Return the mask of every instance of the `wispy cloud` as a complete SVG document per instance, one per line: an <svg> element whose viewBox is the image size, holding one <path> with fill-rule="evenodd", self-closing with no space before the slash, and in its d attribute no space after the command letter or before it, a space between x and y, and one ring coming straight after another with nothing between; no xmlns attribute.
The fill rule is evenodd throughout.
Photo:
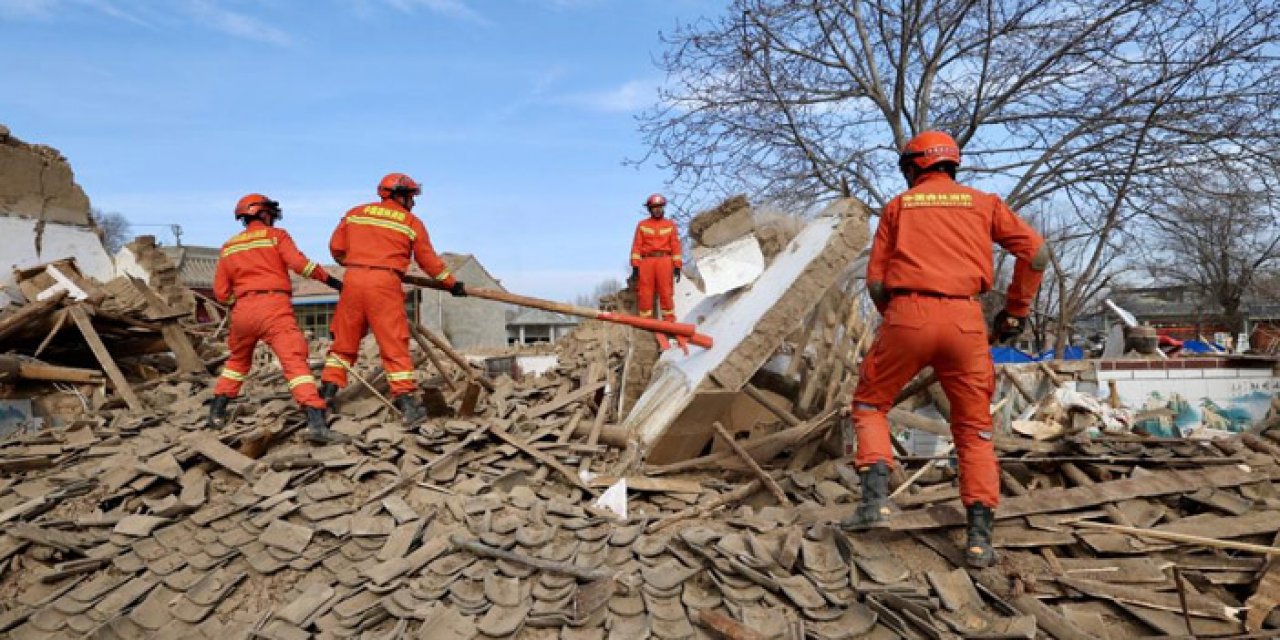
<svg viewBox="0 0 1280 640"><path fill-rule="evenodd" d="M384 6L406 14L412 14L422 10L449 18L487 26L493 23L469 4L468 0L344 0L345 3L351 6L361 15L367 17L375 15L378 6Z"/></svg>
<svg viewBox="0 0 1280 640"><path fill-rule="evenodd" d="M51 21L63 15L69 10L77 7L89 9L113 18L124 20L143 26L152 26L149 22L130 12L126 11L110 0L0 0L0 19Z"/></svg>
<svg viewBox="0 0 1280 640"><path fill-rule="evenodd" d="M240 39L280 46L294 45L294 38L287 32L247 13L231 9L219 0L171 0L133 3L128 5L117 0L0 0L0 19L21 20L55 21L84 12L94 13L150 29L175 26L204 28Z"/></svg>
<svg viewBox="0 0 1280 640"><path fill-rule="evenodd" d="M56 0L0 0L0 18L15 19L47 19L53 16L53 11L60 2Z"/></svg>
<svg viewBox="0 0 1280 640"><path fill-rule="evenodd" d="M657 96L657 83L651 80L632 80L614 88L566 94L556 101L597 111L612 113L628 113L640 110L652 104Z"/></svg>
<svg viewBox="0 0 1280 640"><path fill-rule="evenodd" d="M286 32L263 22L247 14L231 10L212 0L187 0L187 9L198 22L212 29L238 38L280 46L288 46L294 44L294 39Z"/></svg>

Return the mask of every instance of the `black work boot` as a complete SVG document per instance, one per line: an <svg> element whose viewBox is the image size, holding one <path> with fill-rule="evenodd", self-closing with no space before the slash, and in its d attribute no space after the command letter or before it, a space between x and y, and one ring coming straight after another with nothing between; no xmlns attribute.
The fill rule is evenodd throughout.
<svg viewBox="0 0 1280 640"><path fill-rule="evenodd" d="M996 555L991 543L991 534L994 521L994 510L981 503L973 503L967 509L968 527L965 554L966 560L969 566L975 568L984 568L993 565L997 560Z"/></svg>
<svg viewBox="0 0 1280 640"><path fill-rule="evenodd" d="M310 442L317 444L343 444L351 441L348 436L331 430L327 425L325 410L314 407L306 407L307 430L306 439Z"/></svg>
<svg viewBox="0 0 1280 640"><path fill-rule="evenodd" d="M882 460L860 470L861 498L855 513L839 522L844 530L862 530L887 526L889 513L888 500L889 466Z"/></svg>
<svg viewBox="0 0 1280 640"><path fill-rule="evenodd" d="M221 395L215 395L210 402L210 411L207 423L207 427L213 429L220 429L226 425L228 420L228 406L231 399L229 396Z"/></svg>
<svg viewBox="0 0 1280 640"><path fill-rule="evenodd" d="M329 382L322 382L317 390L320 396L325 402L327 407L330 411L334 410L334 402L339 389L335 383Z"/></svg>
<svg viewBox="0 0 1280 640"><path fill-rule="evenodd" d="M406 393L395 397L392 400L393 405L401 412L404 424L411 427L425 420L428 416L427 410L410 394Z"/></svg>

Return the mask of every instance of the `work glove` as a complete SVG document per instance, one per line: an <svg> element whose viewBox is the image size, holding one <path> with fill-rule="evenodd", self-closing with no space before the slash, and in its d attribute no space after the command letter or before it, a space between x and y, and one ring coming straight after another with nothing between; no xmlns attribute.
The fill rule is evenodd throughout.
<svg viewBox="0 0 1280 640"><path fill-rule="evenodd" d="M325 284L334 289L341 292L343 287L343 282L330 274L325 281Z"/></svg>
<svg viewBox="0 0 1280 640"><path fill-rule="evenodd" d="M628 282L633 284L638 281L639 275L639 268L633 265L631 274L629 278L628 277Z"/></svg>
<svg viewBox="0 0 1280 640"><path fill-rule="evenodd" d="M1006 310L1002 310L996 314L993 320L991 336L992 338L991 342L995 344L1005 344L1014 340L1024 331L1026 318L1010 315Z"/></svg>
<svg viewBox="0 0 1280 640"><path fill-rule="evenodd" d="M461 281L456 281L455 283L449 290L452 296L457 297L466 297L467 294L464 283Z"/></svg>
<svg viewBox="0 0 1280 640"><path fill-rule="evenodd" d="M675 267L673 273L675 282L681 281L682 275L681 267Z"/></svg>

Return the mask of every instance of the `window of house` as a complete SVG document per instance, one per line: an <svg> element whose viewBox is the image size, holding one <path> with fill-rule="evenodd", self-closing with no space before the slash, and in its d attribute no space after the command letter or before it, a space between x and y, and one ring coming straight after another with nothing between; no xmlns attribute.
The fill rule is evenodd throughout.
<svg viewBox="0 0 1280 640"><path fill-rule="evenodd" d="M336 301L312 304L295 304L294 308L295 316L300 329L313 339L332 338L331 325L337 305ZM418 308L418 291L413 291L406 296L405 310L410 322L418 322L419 317Z"/></svg>

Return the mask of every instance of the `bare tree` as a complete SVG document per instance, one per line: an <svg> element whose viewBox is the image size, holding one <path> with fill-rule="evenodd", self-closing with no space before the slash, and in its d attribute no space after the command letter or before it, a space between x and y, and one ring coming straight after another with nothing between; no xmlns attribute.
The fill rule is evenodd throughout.
<svg viewBox="0 0 1280 640"><path fill-rule="evenodd" d="M1266 177L1239 173L1228 167L1218 166L1186 172L1170 185L1166 199L1150 215L1152 231L1146 241L1148 250L1147 267L1152 276L1162 283L1187 286L1219 307L1233 333L1246 329L1242 305L1247 297L1257 297L1270 275L1270 270L1280 266L1280 205Z"/></svg>
<svg viewBox="0 0 1280 640"><path fill-rule="evenodd" d="M591 308L596 308L600 307L600 302L602 298L615 294L623 288L622 282L616 278L608 278L595 286L590 293L578 295L575 299L574 305Z"/></svg>
<svg viewBox="0 0 1280 640"><path fill-rule="evenodd" d="M128 220L121 214L117 212L105 212L97 208L90 208L90 218L96 227L104 246L108 252L113 255L130 240L131 226Z"/></svg>
<svg viewBox="0 0 1280 640"><path fill-rule="evenodd" d="M850 194L879 207L903 187L895 163L896 152L912 135L930 127L950 131L965 149L964 180L1001 193L1014 208L1053 210L1065 233L1078 239L1069 256L1056 255L1050 285L1058 288L1060 341L1076 313L1109 274L1117 236L1150 198L1151 176L1227 155L1260 171L1275 171L1274 149L1280 127L1280 68L1274 55L1280 35L1280 6L1271 0L916 0L908 3L879 0L734 0L724 16L680 27L669 36L661 64L668 76L659 104L641 117L641 128L651 149L647 158L673 171L676 191L716 197L738 191L784 203L811 203Z"/></svg>

